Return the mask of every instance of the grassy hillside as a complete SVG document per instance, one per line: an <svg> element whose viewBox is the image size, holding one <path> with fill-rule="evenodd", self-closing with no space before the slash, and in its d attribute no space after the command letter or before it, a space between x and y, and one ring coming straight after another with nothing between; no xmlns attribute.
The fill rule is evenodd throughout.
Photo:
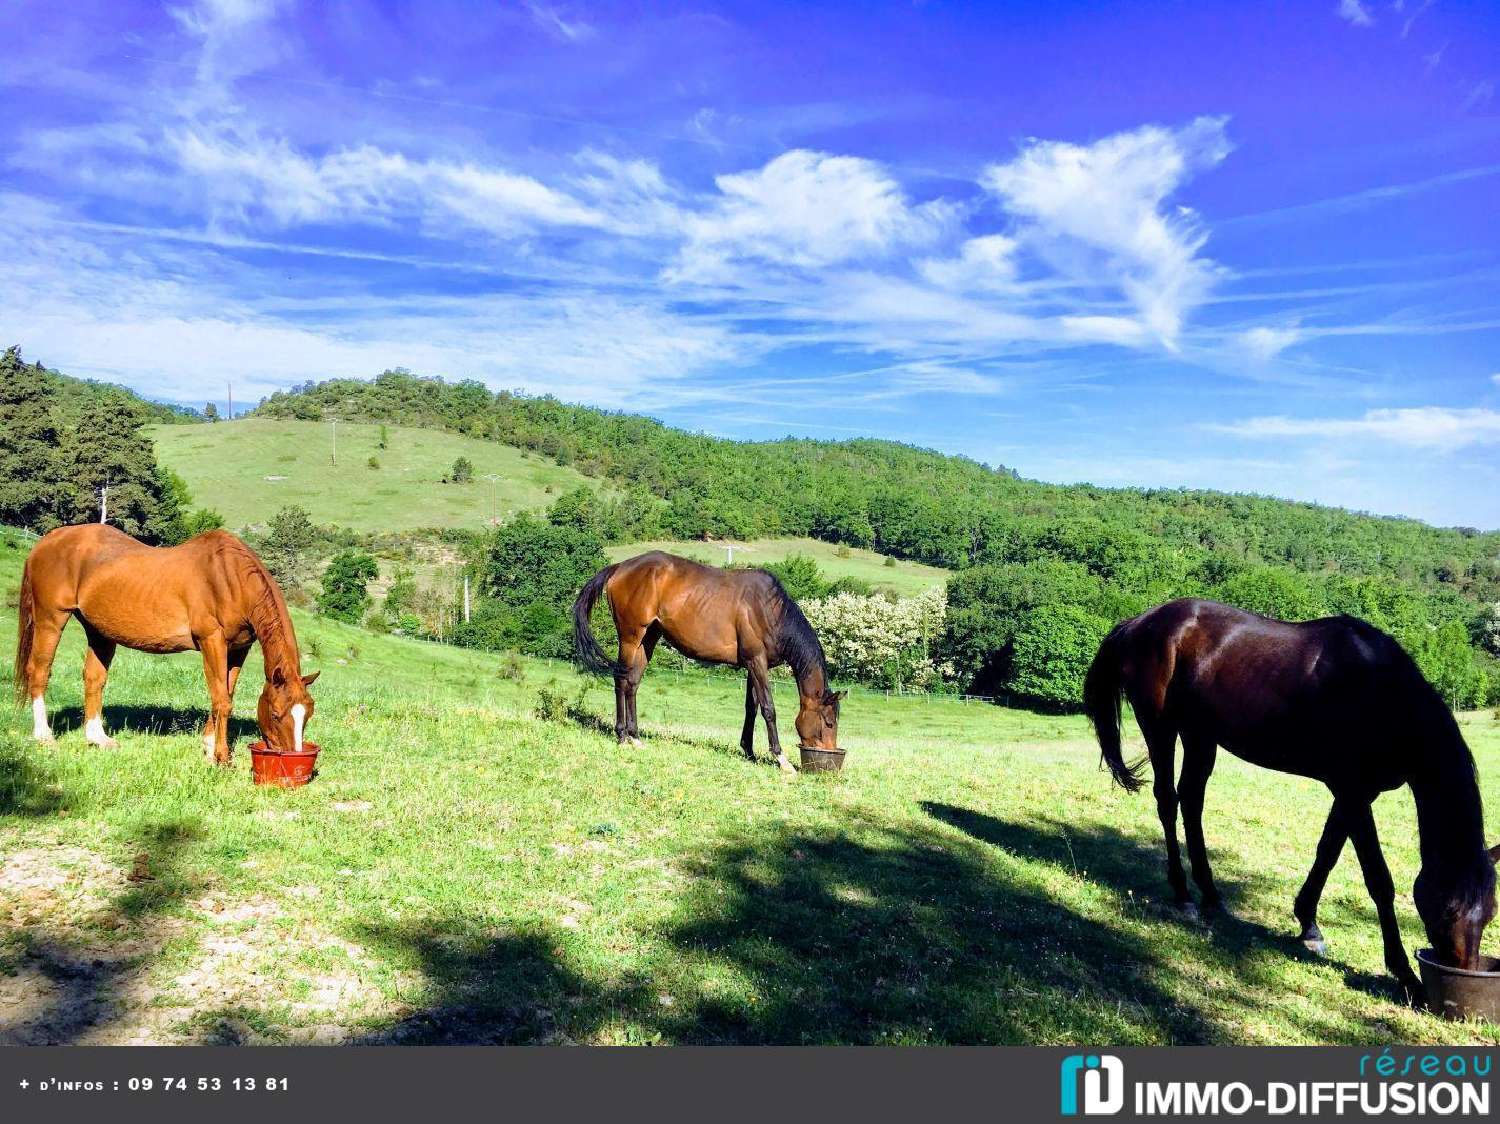
<svg viewBox="0 0 1500 1124"><path fill-rule="evenodd" d="M208 768L197 735L205 700L198 657L119 654L109 688L107 718L122 743L108 752L82 744L79 629L69 627L51 694L59 745L35 747L25 711L0 708L0 1043L23 1042L1358 1042L1496 1042L1496 1027L1448 1024L1398 1005L1384 978L1373 912L1350 854L1332 873L1321 918L1334 950L1326 962L1304 956L1292 938L1289 905L1310 860L1328 802L1319 786L1223 759L1208 792L1207 830L1219 880L1240 920L1207 930L1182 923L1163 906L1161 842L1152 800L1110 789L1082 721L966 704L854 695L845 706L843 776L784 780L765 760L747 765L735 747L744 697L737 678L648 675L639 699L647 746L622 749L596 727L609 716L610 690L594 684L572 718L544 722L535 714L542 687L572 696L581 684L568 670L523 660L524 680L500 677L493 658L365 633L296 614L308 667L322 667L311 734L325 749L314 784L290 794L252 787L246 749L261 672L253 657L237 699L235 769ZM1414 817L1405 793L1382 798L1377 808L1409 945L1421 934L1407 894L1416 861ZM1465 718L1499 836L1500 729L1489 715ZM22 550L0 545L0 592L15 588ZM15 610L0 599L0 666L9 669ZM792 698L780 684L783 734L790 733Z"/></svg>
<svg viewBox="0 0 1500 1124"><path fill-rule="evenodd" d="M191 490L194 504L220 511L231 529L264 522L282 506L297 504L307 509L316 523L331 523L361 531L399 531L431 527L481 528L497 507L501 519L516 511L546 507L555 494L587 482L580 473L517 449L439 431L388 426L388 448L379 449L379 425L338 424L338 464L331 466L333 432L329 423L251 418L213 425L156 427L150 430L160 463L181 475ZM474 463L475 481L464 486L440 482L460 456ZM494 488L485 473L500 474ZM368 467L371 456L378 460L379 468Z"/></svg>
<svg viewBox="0 0 1500 1124"><path fill-rule="evenodd" d="M651 550L662 550L721 567L731 560L736 564L758 566L799 555L812 558L829 579L856 578L903 595L913 595L946 582L950 573L940 568L903 560L889 559L873 551L839 546L809 538L784 539L728 540L715 542L659 540L613 545L606 550L612 562Z"/></svg>

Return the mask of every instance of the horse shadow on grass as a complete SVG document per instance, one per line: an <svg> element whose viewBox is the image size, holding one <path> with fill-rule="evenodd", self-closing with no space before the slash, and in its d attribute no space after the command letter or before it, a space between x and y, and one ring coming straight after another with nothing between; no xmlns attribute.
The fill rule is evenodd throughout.
<svg viewBox="0 0 1500 1124"><path fill-rule="evenodd" d="M105 703L103 715L106 730L114 736L142 734L159 736L201 734L208 717L207 709L192 709L163 706L144 706L133 704L110 705ZM59 708L52 716L53 730L59 737L81 729L85 725L81 705ZM230 716L229 735L231 743L260 738L259 728L255 720L241 716Z"/></svg>
<svg viewBox="0 0 1500 1124"><path fill-rule="evenodd" d="M1405 1003L1401 988L1389 974L1374 975L1331 957L1321 957L1305 949L1297 935L1292 916L1292 894L1280 879L1236 869L1227 874L1223 856L1211 851L1216 883L1227 910L1198 923L1186 919L1166 900L1165 849L1159 838L1146 842L1106 826L1048 820L1012 823L961 806L925 801L921 806L928 815L983 843L1024 858L1070 868L1073 874L1105 885L1154 911L1160 918L1203 933L1212 940L1217 960L1241 973L1255 956L1266 949L1306 963L1325 963L1342 972L1346 986L1376 998ZM1236 910L1252 897L1273 899L1284 895L1287 925L1275 930L1241 915ZM1319 916L1326 928L1335 915L1341 924L1377 925L1372 908L1352 914L1325 900Z"/></svg>

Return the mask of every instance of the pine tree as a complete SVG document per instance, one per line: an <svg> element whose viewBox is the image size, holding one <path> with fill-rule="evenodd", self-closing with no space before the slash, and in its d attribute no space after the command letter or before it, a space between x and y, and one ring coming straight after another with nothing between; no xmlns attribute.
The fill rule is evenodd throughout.
<svg viewBox="0 0 1500 1124"><path fill-rule="evenodd" d="M59 524L56 502L60 481L60 460L57 449L59 436L54 416L54 390L48 372L38 364L24 364L19 349L12 345L0 358L0 522L23 526L41 533Z"/></svg>
<svg viewBox="0 0 1500 1124"><path fill-rule="evenodd" d="M62 439L61 462L64 481L59 500L59 514L65 523L83 523L99 520L101 493L107 485L107 522L135 537L156 542L173 542L181 538L179 490L156 463L153 446L142 431L142 419L137 410L124 407L121 402L93 401L85 407L73 429Z"/></svg>

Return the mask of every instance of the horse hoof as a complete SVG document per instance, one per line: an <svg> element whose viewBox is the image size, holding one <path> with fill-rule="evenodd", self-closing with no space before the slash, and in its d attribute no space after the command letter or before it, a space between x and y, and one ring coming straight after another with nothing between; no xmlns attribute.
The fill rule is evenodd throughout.
<svg viewBox="0 0 1500 1124"><path fill-rule="evenodd" d="M631 736L626 739L627 743L633 747L640 748L644 746L644 742L639 737Z"/></svg>
<svg viewBox="0 0 1500 1124"><path fill-rule="evenodd" d="M114 737L105 737L100 739L89 739L88 744L96 748L105 749L115 749L119 747L119 742Z"/></svg>
<svg viewBox="0 0 1500 1124"><path fill-rule="evenodd" d="M1325 957L1328 952L1328 944L1325 938L1319 937L1311 938L1305 937L1301 939L1302 946L1310 953L1319 957Z"/></svg>
<svg viewBox="0 0 1500 1124"><path fill-rule="evenodd" d="M1192 902L1185 902L1178 905L1179 914L1183 920L1195 924L1201 924L1202 920L1200 912L1196 904Z"/></svg>
<svg viewBox="0 0 1500 1124"><path fill-rule="evenodd" d="M55 736L49 732L48 734L35 736L35 740L39 745L46 746L55 746L57 743Z"/></svg>

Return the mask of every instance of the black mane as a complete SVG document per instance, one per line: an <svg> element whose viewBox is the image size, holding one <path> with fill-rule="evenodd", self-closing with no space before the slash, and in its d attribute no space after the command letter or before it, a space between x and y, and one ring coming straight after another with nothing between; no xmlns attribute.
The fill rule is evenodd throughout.
<svg viewBox="0 0 1500 1124"><path fill-rule="evenodd" d="M826 691L830 680L825 654L816 633L797 604L774 575L761 571L769 582L774 609L780 617L776 633L777 652L781 660L788 665L799 684L814 670L822 672Z"/></svg>

